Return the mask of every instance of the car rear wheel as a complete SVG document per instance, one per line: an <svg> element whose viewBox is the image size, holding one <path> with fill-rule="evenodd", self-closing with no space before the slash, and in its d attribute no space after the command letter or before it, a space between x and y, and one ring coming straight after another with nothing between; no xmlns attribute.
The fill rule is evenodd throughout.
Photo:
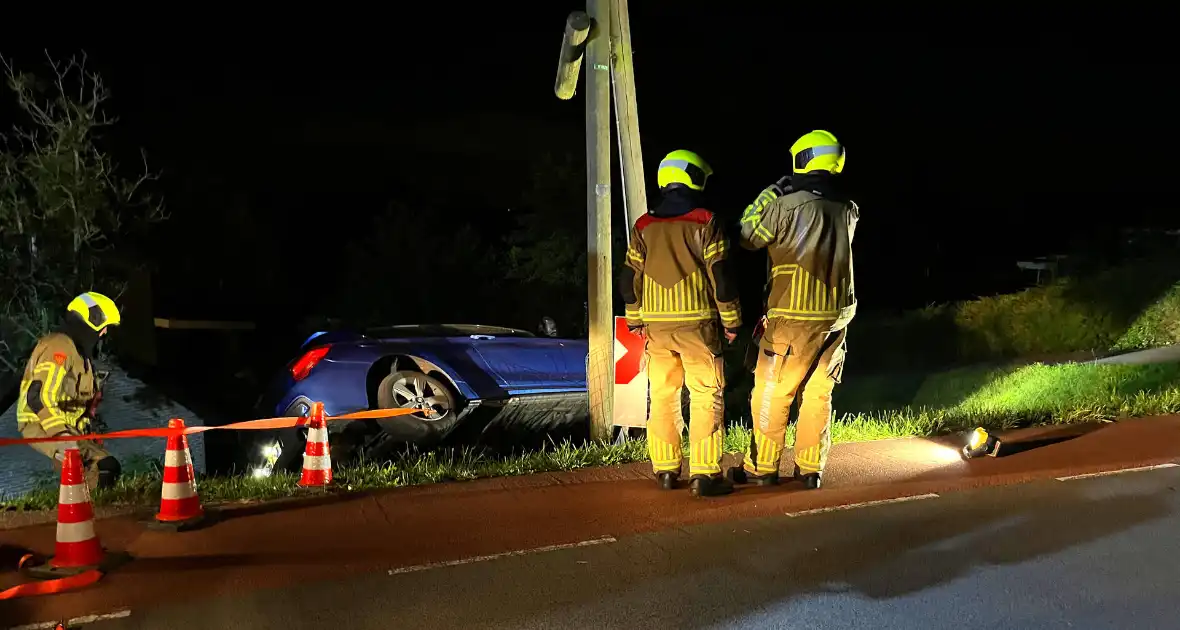
<svg viewBox="0 0 1180 630"><path fill-rule="evenodd" d="M397 371L386 376L378 386L377 398L379 409L415 409L415 413L378 420L382 429L398 440L421 445L440 440L448 434L458 422L460 399L448 386L435 376L413 371Z"/></svg>

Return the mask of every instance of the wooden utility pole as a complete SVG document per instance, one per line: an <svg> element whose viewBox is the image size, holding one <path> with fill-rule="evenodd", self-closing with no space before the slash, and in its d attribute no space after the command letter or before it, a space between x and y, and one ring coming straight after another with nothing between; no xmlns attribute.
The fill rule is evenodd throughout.
<svg viewBox="0 0 1180 630"><path fill-rule="evenodd" d="M588 386L591 417L591 439L609 440L613 429L614 339L611 233L611 154L610 104L611 94L609 26L610 0L588 0L588 12L593 22L586 49L588 67L586 101L588 217L587 226L588 295L590 307Z"/></svg>
<svg viewBox="0 0 1180 630"><path fill-rule="evenodd" d="M587 364L587 381L591 419L591 434L594 439L608 440L614 425L614 332L611 239L610 120L612 89L617 115L617 129L625 195L625 205L628 239L631 227L647 210L646 192L636 104L628 6L628 0L587 0L587 12L575 11L568 16L563 37L554 92L562 101L574 97L582 65L588 65L586 100L587 221L589 350Z"/></svg>
<svg viewBox="0 0 1180 630"><path fill-rule="evenodd" d="M609 440L613 426L614 342L611 239L610 168L610 104L611 92L609 31L611 0L588 0L586 13L575 12L568 17L563 39L555 91L557 97L567 100L574 95L583 55L588 69L586 93L587 232L588 292L589 327L588 336L587 383L591 421L591 438L599 440Z"/></svg>
<svg viewBox="0 0 1180 630"><path fill-rule="evenodd" d="M646 194L641 145L638 124L629 18L628 0L611 0L611 41L612 83L623 181L628 241L630 236L630 228L647 210Z"/></svg>

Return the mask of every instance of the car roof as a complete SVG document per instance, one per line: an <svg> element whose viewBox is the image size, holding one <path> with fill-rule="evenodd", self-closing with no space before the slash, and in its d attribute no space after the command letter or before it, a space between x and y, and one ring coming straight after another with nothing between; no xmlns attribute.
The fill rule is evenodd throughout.
<svg viewBox="0 0 1180 630"><path fill-rule="evenodd" d="M536 337L532 333L519 329L497 326L478 324L409 324L367 328L362 333L367 337L435 337L479 335L525 337Z"/></svg>

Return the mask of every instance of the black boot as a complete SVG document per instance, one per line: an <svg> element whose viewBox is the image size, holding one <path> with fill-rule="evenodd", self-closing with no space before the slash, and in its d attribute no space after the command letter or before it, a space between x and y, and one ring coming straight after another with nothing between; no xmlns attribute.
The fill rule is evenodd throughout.
<svg viewBox="0 0 1180 630"><path fill-rule="evenodd" d="M805 489L812 490L819 489L822 484L822 473L819 472L815 472L803 474L797 465L794 470L794 478L800 481L804 484Z"/></svg>
<svg viewBox="0 0 1180 630"><path fill-rule="evenodd" d="M741 465L727 469L726 476L730 483L737 485L742 485L750 483L759 486L770 486L779 484L780 480L779 475L777 471L760 475L750 475Z"/></svg>
<svg viewBox="0 0 1180 630"><path fill-rule="evenodd" d="M733 483L721 476L695 475L691 477L690 490L691 495L696 497L715 496L719 496L732 493L734 489Z"/></svg>
<svg viewBox="0 0 1180 630"><path fill-rule="evenodd" d="M662 490L670 490L675 489L678 481L679 474L675 472L661 472L657 474L657 480Z"/></svg>
<svg viewBox="0 0 1180 630"><path fill-rule="evenodd" d="M115 457L111 456L107 456L100 460L96 463L97 475L97 482L96 487L100 489L107 489L115 487L121 475L121 465Z"/></svg>

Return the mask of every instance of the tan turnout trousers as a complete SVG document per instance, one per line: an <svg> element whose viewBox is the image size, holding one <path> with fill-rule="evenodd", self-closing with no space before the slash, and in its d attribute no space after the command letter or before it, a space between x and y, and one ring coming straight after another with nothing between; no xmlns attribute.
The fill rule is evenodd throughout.
<svg viewBox="0 0 1180 630"><path fill-rule="evenodd" d="M715 321L699 321L679 324L663 323L647 325L646 357L651 403L647 427L648 448L655 473L666 472L681 473L683 455L679 427L681 415L681 389L687 385L690 396L689 438L690 442L690 476L720 474L724 426L724 364L719 326Z"/></svg>
<svg viewBox="0 0 1180 630"><path fill-rule="evenodd" d="M32 448L50 459L54 467L55 474L60 477L66 449L71 448L77 448L81 457L86 483L92 491L96 489L99 476L97 462L111 456L109 452L92 440L81 440L72 442L45 442L30 444ZM62 430L52 435L47 434L40 425L30 423L21 428L21 436L26 439L32 439L72 434L67 430Z"/></svg>
<svg viewBox="0 0 1180 630"><path fill-rule="evenodd" d="M760 344L751 399L751 412L754 426L752 442L745 458L744 470L751 475L764 475L778 471L785 444L790 410L796 395L802 396L795 438L795 464L802 474L823 472L831 446L832 394L835 384L840 381L846 352L846 328L831 332L831 322L808 322L770 318Z"/></svg>

